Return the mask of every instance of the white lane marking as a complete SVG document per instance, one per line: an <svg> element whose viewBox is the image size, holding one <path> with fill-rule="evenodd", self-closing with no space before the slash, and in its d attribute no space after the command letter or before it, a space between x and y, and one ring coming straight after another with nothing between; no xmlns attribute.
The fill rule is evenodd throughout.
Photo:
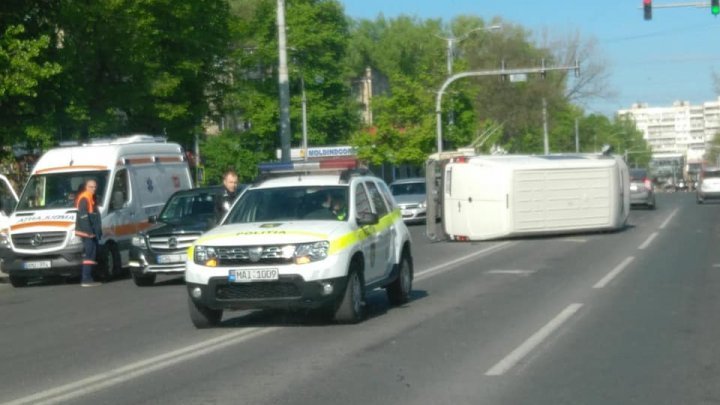
<svg viewBox="0 0 720 405"><path fill-rule="evenodd" d="M622 262L612 270L604 277L593 286L593 288L597 289L605 287L608 283L620 273L634 260L633 256L628 257Z"/></svg>
<svg viewBox="0 0 720 405"><path fill-rule="evenodd" d="M716 268L720 268L720 264L713 264L713 266L711 267Z"/></svg>
<svg viewBox="0 0 720 405"><path fill-rule="evenodd" d="M647 248L658 235L658 232L653 232L638 248L639 250L643 250Z"/></svg>
<svg viewBox="0 0 720 405"><path fill-rule="evenodd" d="M493 270L490 270L486 272L489 274L499 274L518 275L529 275L535 272L535 270L506 270L497 269Z"/></svg>
<svg viewBox="0 0 720 405"><path fill-rule="evenodd" d="M525 357L529 353L541 343L583 306L581 303L573 303L567 307L559 314L530 337L504 358L487 371L484 375L491 376L498 376L503 374L509 370Z"/></svg>
<svg viewBox="0 0 720 405"><path fill-rule="evenodd" d="M672 219L677 213L679 209L680 208L677 208L673 210L673 211L664 222L660 225L659 229L664 229L669 223Z"/></svg>
<svg viewBox="0 0 720 405"><path fill-rule="evenodd" d="M565 238L560 240L567 242L582 243L586 243L587 241L587 239L579 238Z"/></svg>
<svg viewBox="0 0 720 405"><path fill-rule="evenodd" d="M2 405L43 404L57 403L89 394L174 365L186 361L193 359L265 334L273 332L282 328L247 328L240 331L229 333L147 359L114 369L71 383L63 385L10 401ZM515 242L503 242L484 249L416 273L415 281L430 277L452 269L456 265L466 260L490 254L510 246Z"/></svg>
<svg viewBox="0 0 720 405"><path fill-rule="evenodd" d="M426 269L415 274L414 281L418 281L450 270L456 265L465 261L492 253L498 250L506 248L514 244L514 242L507 241L494 245L473 253L461 257L445 263Z"/></svg>
<svg viewBox="0 0 720 405"><path fill-rule="evenodd" d="M71 383L63 385L10 401L4 405L36 404L48 404L66 401L104 389L170 366L199 357L242 342L274 331L281 328L248 328L240 331L229 333L182 348L130 364Z"/></svg>

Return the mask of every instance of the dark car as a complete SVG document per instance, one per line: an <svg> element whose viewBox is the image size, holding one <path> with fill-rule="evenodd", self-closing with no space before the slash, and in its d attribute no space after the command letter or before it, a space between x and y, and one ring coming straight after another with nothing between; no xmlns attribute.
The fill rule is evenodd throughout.
<svg viewBox="0 0 720 405"><path fill-rule="evenodd" d="M157 274L184 274L187 255L186 251L198 237L206 231L214 227L220 219L216 207L216 200L223 194L223 188L218 186L192 189L177 192L169 198L159 216L151 216L148 220L153 226L133 237L130 252L130 267L133 279L137 286L148 286L154 284Z"/></svg>
<svg viewBox="0 0 720 405"><path fill-rule="evenodd" d="M630 169L630 201L632 205L643 205L653 210L656 206L655 196L653 184L646 169Z"/></svg>

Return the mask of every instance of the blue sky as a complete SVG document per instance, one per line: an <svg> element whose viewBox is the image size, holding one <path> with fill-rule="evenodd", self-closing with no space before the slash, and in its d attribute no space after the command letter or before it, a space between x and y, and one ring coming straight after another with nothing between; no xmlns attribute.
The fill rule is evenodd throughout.
<svg viewBox="0 0 720 405"><path fill-rule="evenodd" d="M593 100L585 107L588 112L611 114L636 102L647 103L651 106L666 106L677 100L689 101L694 104L717 100L711 75L713 71L720 75L720 19L711 15L709 7L654 8L652 21L643 21L642 0L598 0L594 1L568 0L341 0L349 17L373 19L381 13L388 19L402 14L423 18L440 18L446 23L460 15L475 15L489 21L496 16L537 33L545 29L560 35L578 30L584 38L596 38L602 58L608 63L609 84L617 95L611 100ZM697 3L678 0L654 1L655 5Z"/></svg>

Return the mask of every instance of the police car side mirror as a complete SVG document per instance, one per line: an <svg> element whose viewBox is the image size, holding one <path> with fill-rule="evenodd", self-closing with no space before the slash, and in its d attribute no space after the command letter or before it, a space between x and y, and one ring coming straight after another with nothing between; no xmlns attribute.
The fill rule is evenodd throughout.
<svg viewBox="0 0 720 405"><path fill-rule="evenodd" d="M157 223L157 215L152 215L148 217L148 222L153 224L156 223Z"/></svg>
<svg viewBox="0 0 720 405"><path fill-rule="evenodd" d="M379 222L378 215L374 213L368 212L361 212L363 213L358 213L356 217L356 221L359 226L371 225L375 225Z"/></svg>

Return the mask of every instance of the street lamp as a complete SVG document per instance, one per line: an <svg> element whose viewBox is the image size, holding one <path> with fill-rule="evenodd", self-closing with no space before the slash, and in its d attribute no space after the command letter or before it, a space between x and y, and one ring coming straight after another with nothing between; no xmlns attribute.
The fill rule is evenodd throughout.
<svg viewBox="0 0 720 405"><path fill-rule="evenodd" d="M488 27L477 27L468 31L464 34L460 36L448 37L444 37L437 35L435 35L439 38L447 41L447 70L448 76L452 75L453 70L453 66L454 52L455 44L460 42L463 40L468 38L471 33L478 31L494 31L499 30L503 27L500 25L493 25Z"/></svg>

